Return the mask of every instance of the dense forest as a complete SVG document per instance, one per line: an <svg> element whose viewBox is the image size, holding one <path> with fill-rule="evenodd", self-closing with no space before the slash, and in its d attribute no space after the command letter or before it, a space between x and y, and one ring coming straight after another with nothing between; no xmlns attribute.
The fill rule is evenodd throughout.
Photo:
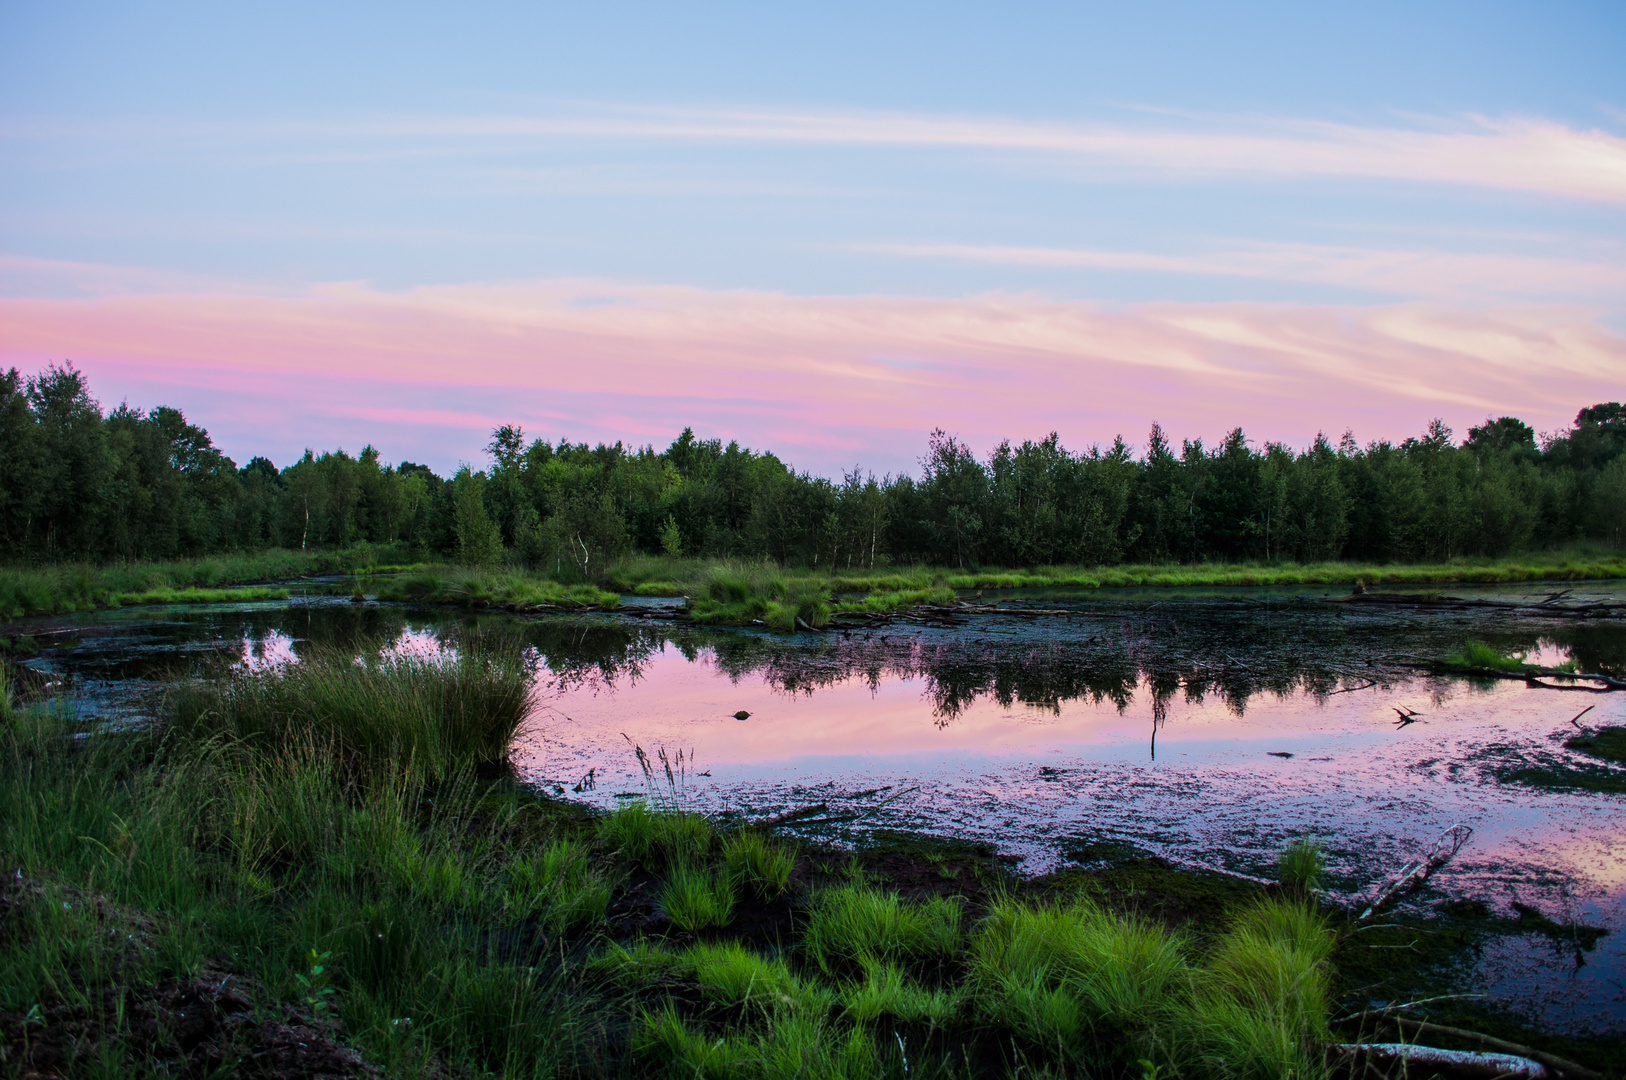
<svg viewBox="0 0 1626 1080"><path fill-rule="evenodd" d="M1274 443L1251 445L1239 428L1213 446L1185 440L1177 448L1155 424L1143 454L1123 442L1071 452L1055 438L999 446L985 459L944 431L931 433L918 475L876 477L856 470L835 480L796 472L774 455L683 433L666 449L527 441L517 426L494 432L488 467L443 478L421 464L385 465L376 450L312 452L281 468L259 456L240 467L175 408L102 410L79 370L53 364L37 375L0 374L0 554L10 562L152 559L271 547L308 548L408 542L419 555L475 563L510 561L570 577L590 577L610 560L632 552L775 559L788 565L845 568L918 561L950 566L1341 559L1384 562L1499 554L1590 539L1619 547L1626 536L1626 409L1616 402L1583 408L1568 431L1540 436L1516 418L1488 419L1460 443L1441 421L1401 443L1319 439L1302 451Z"/></svg>

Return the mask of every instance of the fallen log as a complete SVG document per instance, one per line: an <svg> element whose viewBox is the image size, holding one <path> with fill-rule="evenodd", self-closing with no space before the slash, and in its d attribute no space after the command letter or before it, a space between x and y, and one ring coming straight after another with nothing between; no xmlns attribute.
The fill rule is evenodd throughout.
<svg viewBox="0 0 1626 1080"><path fill-rule="evenodd" d="M1455 1039L1473 1043L1493 1052L1525 1058L1538 1063L1557 1076L1569 1080L1605 1080L1604 1076L1596 1071L1556 1055L1470 1030L1397 1015L1387 1009L1356 1014L1348 1019L1368 1019L1394 1024L1403 1037L1410 1030L1417 1036Z"/></svg>
<svg viewBox="0 0 1626 1080"><path fill-rule="evenodd" d="M1448 1050L1406 1043L1355 1043L1331 1045L1327 1049L1338 1057L1338 1064L1347 1066L1347 1075L1354 1077L1378 1076L1387 1077L1409 1075L1412 1069L1427 1066L1430 1074L1452 1080L1501 1080L1505 1078L1545 1078L1553 1075L1542 1063L1523 1056L1490 1052Z"/></svg>

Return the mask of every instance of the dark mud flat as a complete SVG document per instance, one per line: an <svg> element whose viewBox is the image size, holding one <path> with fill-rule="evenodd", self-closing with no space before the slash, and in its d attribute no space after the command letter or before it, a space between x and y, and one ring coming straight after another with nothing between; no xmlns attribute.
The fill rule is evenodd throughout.
<svg viewBox="0 0 1626 1080"><path fill-rule="evenodd" d="M1170 919L1202 910L1206 883L1270 877L1272 859L1289 838L1311 834L1329 848L1328 898L1351 908L1456 823L1474 828L1473 842L1395 911L1401 930L1364 933L1366 953L1339 961L1363 1007L1468 990L1487 996L1440 1013L1576 1038L1626 1031L1626 811L1619 763L1586 751L1571 717L1593 704L1581 725L1593 733L1626 723L1626 695L1557 691L1401 669L1385 658L1446 655L1471 637L1542 662L1626 676L1626 623L1615 619L1576 620L1489 608L1326 603L1332 590L1212 589L985 595L981 602L1067 612L1061 616L981 615L954 628L896 626L789 637L691 628L618 615L526 620L341 602L118 612L32 628L44 651L28 664L68 678L82 711L111 718L141 712L142 690L170 671L282 662L315 645L414 650L452 648L467 634L508 634L535 653L538 714L517 759L528 780L567 799L604 807L647 790L633 747L684 753L671 784L687 805L728 818L827 804L823 822L780 829L807 842L870 848L878 837L929 835L988 847L1029 882L1084 875L1159 899ZM912 854L886 876L926 889L937 866ZM1443 590L1469 597L1539 598L1539 586ZM1613 604L1626 590L1614 584L1564 586Z"/></svg>

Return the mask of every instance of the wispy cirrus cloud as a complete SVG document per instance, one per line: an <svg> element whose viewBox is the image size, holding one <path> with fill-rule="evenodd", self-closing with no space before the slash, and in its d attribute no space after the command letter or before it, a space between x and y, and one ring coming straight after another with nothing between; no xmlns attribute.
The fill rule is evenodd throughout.
<svg viewBox="0 0 1626 1080"><path fill-rule="evenodd" d="M91 372L101 392L116 398L138 383L153 401L178 400L222 432L232 453L266 453L281 462L304 445L352 445L366 438L439 465L477 457L494 418L505 415L553 436L664 441L684 427L786 452L797 465L829 472L858 460L879 470L912 463L926 431L944 425L982 445L1057 431L1073 446L1142 432L1157 418L1175 434L1214 436L1239 423L1254 437L1306 442L1316 431L1354 428L1362 437L1404 437L1439 415L1458 426L1510 412L1545 430L1563 426L1580 406L1617 396L1626 378L1626 342L1580 308L1551 305L1475 309L1420 302L1369 307L1247 303L1164 303L1117 307L999 293L954 299L887 296L817 296L572 279L383 291L358 283L330 284L293 295L177 293L70 300L0 299L0 362L28 367L70 358ZM211 416L231 416L228 432Z"/></svg>
<svg viewBox="0 0 1626 1080"><path fill-rule="evenodd" d="M1296 179L1343 178L1453 185L1616 202L1626 200L1626 136L1597 128L1580 128L1541 116L1422 118L1412 126L1340 123L1299 118L1145 114L1139 123L1056 122L905 112L627 106L572 102L551 104L523 114L384 115L329 119L223 123L158 118L80 125L46 119L13 118L0 123L0 136L19 141L80 131L103 141L188 139L217 148L278 144L296 155L323 154L317 144L340 144L346 160L456 152L445 142L486 148L577 140L649 140L790 145L957 149L1064 157L1088 168L1116 168L1176 176L1252 176Z"/></svg>
<svg viewBox="0 0 1626 1080"><path fill-rule="evenodd" d="M1257 243L1225 250L1185 254L1033 246L938 243L934 244L859 244L849 248L883 255L1063 269L1116 270L1318 283L1403 297L1457 301L1562 299L1569 300L1616 299L1626 294L1626 263L1519 254L1469 253L1419 249L1379 249L1296 243Z"/></svg>

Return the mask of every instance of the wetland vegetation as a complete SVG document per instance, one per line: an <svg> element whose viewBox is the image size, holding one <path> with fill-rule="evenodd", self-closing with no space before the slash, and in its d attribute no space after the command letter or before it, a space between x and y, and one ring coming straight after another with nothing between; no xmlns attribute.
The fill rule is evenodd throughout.
<svg viewBox="0 0 1626 1080"><path fill-rule="evenodd" d="M1018 878L980 845L885 833L852 851L794 842L746 815L700 815L651 767L649 790L607 815L546 797L506 775L502 759L528 708L513 648L469 639L454 657L362 661L314 653L292 667L169 685L156 723L131 730L87 726L50 699L21 702L7 692L0 716L0 1043L7 1073L142 1075L632 1076L731 1077L1075 1076L1316 1077L1339 1065L1331 1047L1377 1030L1365 1016L1375 954L1347 911L1319 898L1320 847L1303 839L1282 852L1278 885L1183 869L1129 852L1095 852L1091 864L1038 878ZM1455 1002L1451 1014L1609 1070L1612 1042L1548 1038ZM1447 914L1460 951L1496 929L1472 911ZM1418 971L1449 964L1453 949L1435 947ZM1404 916L1373 938L1408 933Z"/></svg>

